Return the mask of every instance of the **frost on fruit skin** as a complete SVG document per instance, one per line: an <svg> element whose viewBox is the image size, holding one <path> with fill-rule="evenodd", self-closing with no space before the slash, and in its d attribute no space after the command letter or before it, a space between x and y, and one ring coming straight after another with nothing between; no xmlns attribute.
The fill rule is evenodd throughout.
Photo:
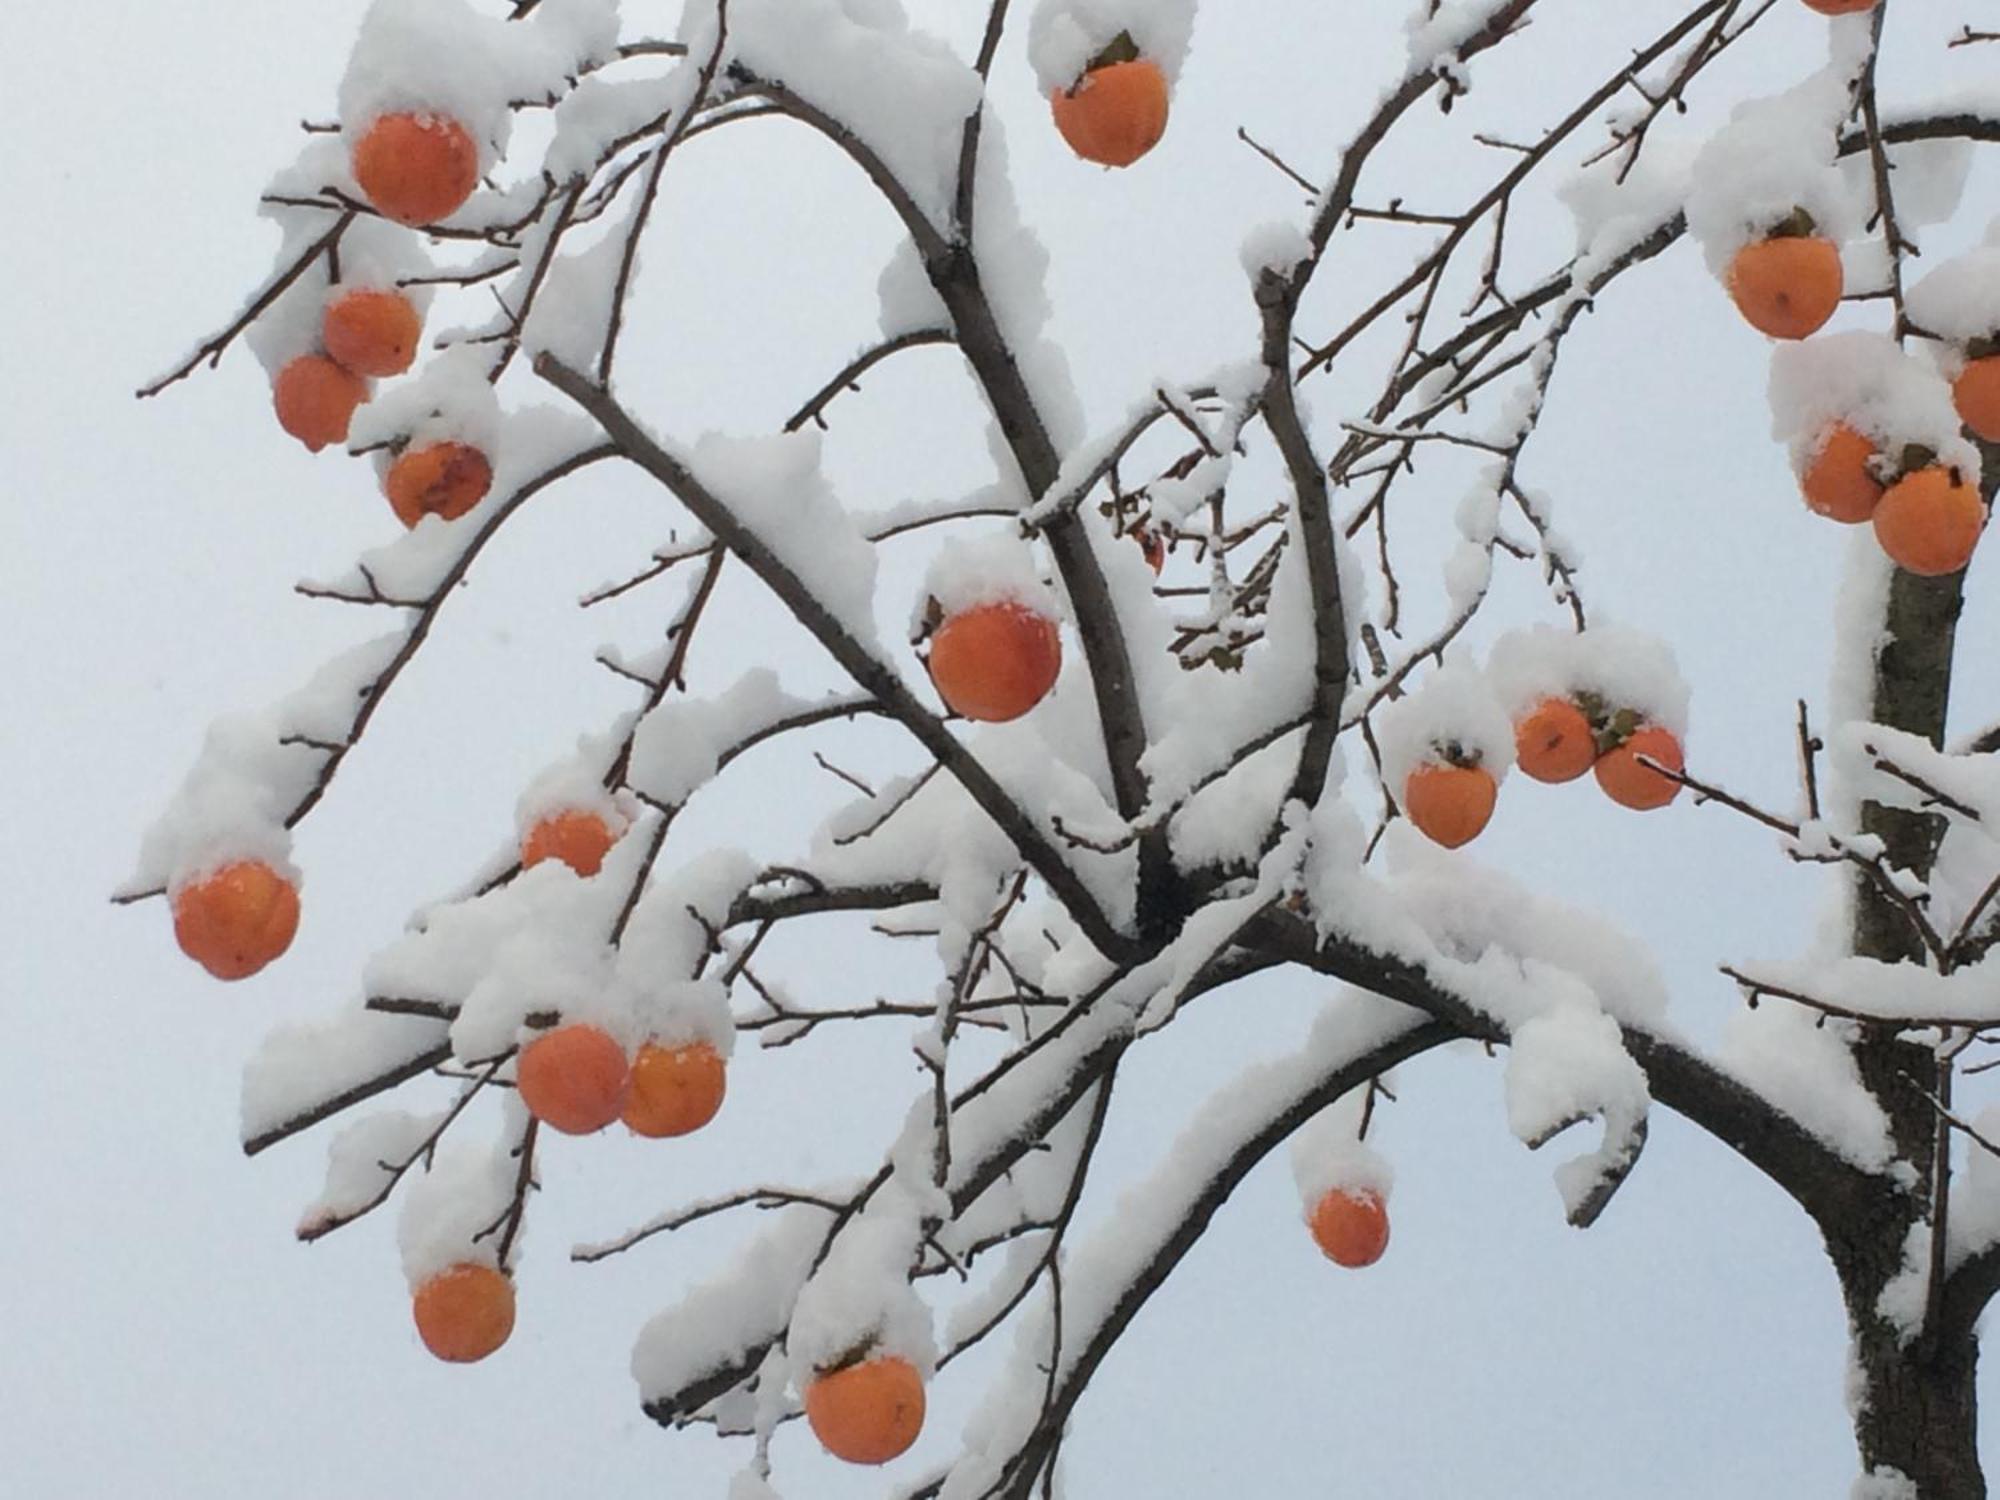
<svg viewBox="0 0 2000 1500"><path fill-rule="evenodd" d="M1932 364L1912 358L1888 335L1867 331L1848 331L1777 345L1772 351L1769 393L1773 438L1789 447L1795 470L1802 471L1817 452L1834 423L1844 422L1872 441L1893 462L1906 444L1930 448L1940 461L1976 478L1981 467L1978 449L1963 438L1948 383Z"/></svg>
<svg viewBox="0 0 2000 1500"><path fill-rule="evenodd" d="M283 1025L268 1033L243 1069L240 1099L240 1133L245 1144L253 1143L286 1122L328 1107L355 1087L392 1071L423 1071L446 1043L446 1024L431 1019L348 1008L326 1023Z"/></svg>
<svg viewBox="0 0 2000 1500"><path fill-rule="evenodd" d="M560 97L579 73L616 52L619 25L618 0L572 0L538 7L524 22L512 23L461 0L374 0L363 18L339 88L338 102L344 147L350 149L375 118L390 112L444 115L462 122L479 147L481 172L491 170L506 147L513 119L509 101Z"/></svg>
<svg viewBox="0 0 2000 1500"><path fill-rule="evenodd" d="M1850 107L1850 69L1838 61L1785 93L1741 104L1701 150L1693 165L1685 207L1689 229L1700 245L1710 271L1721 278L1739 249L1764 238L1798 208L1812 216L1815 234L1837 244L1856 236L1863 209L1836 163L1838 133Z"/></svg>
<svg viewBox="0 0 2000 1500"><path fill-rule="evenodd" d="M236 859L261 859L297 887L301 872L290 862L291 836L283 821L321 776L327 752L305 742L344 744L364 704L363 688L378 677L403 641L400 632L355 646L324 663L303 687L261 713L224 716L212 725L192 768L142 840L136 867L119 892L128 895L164 888L171 897L183 886Z"/></svg>
<svg viewBox="0 0 2000 1500"><path fill-rule="evenodd" d="M514 816L517 835L523 838L542 820L566 811L584 812L599 818L616 838L636 820L641 806L633 792L622 787L616 793L605 788L606 773L618 753L618 733L580 737L574 754L549 765L530 780L517 799Z"/></svg>
<svg viewBox="0 0 2000 1500"><path fill-rule="evenodd" d="M1448 760L1478 766L1502 783L1514 761L1515 746L1512 724L1482 673L1461 658L1428 674L1414 691L1383 706L1377 713L1376 736L1381 751L1383 783L1399 792L1413 770L1425 763Z"/></svg>
<svg viewBox="0 0 2000 1500"><path fill-rule="evenodd" d="M428 1170L407 1179L400 1193L401 1205L397 1234L403 1270L412 1290L456 1263L476 1263L504 1270L498 1259L499 1235L484 1232L505 1215L514 1196L519 1165L511 1150L525 1112L511 1097L506 1106L508 1125L496 1142L482 1147L451 1140L441 1145ZM510 1261L517 1259L521 1235L517 1231L510 1249Z"/></svg>
<svg viewBox="0 0 2000 1500"><path fill-rule="evenodd" d="M1122 33L1129 34L1140 55L1159 66L1170 86L1176 82L1186 59L1196 10L1195 0L1039 0L1028 22L1028 58L1041 94L1071 87L1095 58Z"/></svg>

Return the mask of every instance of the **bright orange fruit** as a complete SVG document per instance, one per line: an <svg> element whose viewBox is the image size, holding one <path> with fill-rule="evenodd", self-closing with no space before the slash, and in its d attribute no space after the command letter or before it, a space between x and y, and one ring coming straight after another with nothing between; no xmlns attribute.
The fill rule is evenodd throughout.
<svg viewBox="0 0 2000 1500"><path fill-rule="evenodd" d="M1814 512L1845 524L1857 524L1871 518L1885 488L1871 466L1880 451L1867 437L1845 423L1835 423L1825 434L1799 480L1805 501Z"/></svg>
<svg viewBox="0 0 2000 1500"><path fill-rule="evenodd" d="M1987 517L1978 492L1955 471L1934 464L1905 476L1886 492L1873 517L1876 536L1885 553L1901 568L1920 576L1942 576L1963 569L1971 559Z"/></svg>
<svg viewBox="0 0 2000 1500"><path fill-rule="evenodd" d="M915 1366L899 1356L876 1356L817 1376L805 1387L804 1404L810 1428L829 1453L850 1463L876 1465L886 1463L905 1452L919 1436L925 1415L925 1389Z"/></svg>
<svg viewBox="0 0 2000 1500"><path fill-rule="evenodd" d="M686 1135L708 1123L720 1109L726 1090L726 1065L716 1049L704 1041L674 1049L649 1041L643 1044L631 1065L631 1088L621 1118L635 1134L655 1139Z"/></svg>
<svg viewBox="0 0 2000 1500"><path fill-rule="evenodd" d="M952 710L970 719L995 722L1011 720L1025 714L1046 695L1058 676L1061 659L1060 635L1055 621L1017 602L1001 601L976 606L947 618L931 637L927 666L940 695Z"/></svg>
<svg viewBox="0 0 2000 1500"><path fill-rule="evenodd" d="M414 528L425 516L435 514L450 522L470 511L488 492L492 479L491 465L483 452L474 446L454 441L444 441L407 449L393 461L384 478L384 490L394 511L407 527Z"/></svg>
<svg viewBox="0 0 2000 1500"><path fill-rule="evenodd" d="M1638 760L1643 755L1678 773L1684 766L1683 750L1677 737L1659 725L1643 725L1622 743L1600 756L1594 769L1598 783L1610 798L1621 805L1637 810L1649 810L1665 806L1679 795L1681 784Z"/></svg>
<svg viewBox="0 0 2000 1500"><path fill-rule="evenodd" d="M1075 153L1085 160L1113 167L1126 167L1150 151L1163 135L1168 117L1168 90L1163 71L1149 59L1142 58L1091 68L1071 89L1057 89L1050 97L1055 126Z"/></svg>
<svg viewBox="0 0 2000 1500"><path fill-rule="evenodd" d="M235 980L255 974L287 949L297 930L301 910L296 888L271 866L257 859L231 863L180 890L173 903L175 936L182 950L218 979Z"/></svg>
<svg viewBox="0 0 2000 1500"><path fill-rule="evenodd" d="M1840 250L1831 240L1816 236L1782 236L1751 243L1738 251L1728 267L1726 286L1738 309L1752 326L1772 337L1793 340L1804 339L1824 325L1838 306L1844 287Z"/></svg>
<svg viewBox="0 0 2000 1500"><path fill-rule="evenodd" d="M1359 1268L1372 1264L1384 1254L1389 1237L1389 1223L1385 1204L1376 1192L1366 1189L1334 1189L1323 1195L1313 1209L1310 1220L1311 1235L1327 1258L1344 1267Z"/></svg>
<svg viewBox="0 0 2000 1500"><path fill-rule="evenodd" d="M409 369L415 358L422 328L421 318L408 298L395 290L359 287L344 291L329 302L322 319L322 343L329 357L357 375L379 377L398 375Z"/></svg>
<svg viewBox="0 0 2000 1500"><path fill-rule="evenodd" d="M1516 726L1516 758L1522 772L1539 781L1555 784L1571 781L1590 769L1597 755L1591 724L1582 709L1568 699L1546 698L1535 704Z"/></svg>
<svg viewBox="0 0 2000 1500"><path fill-rule="evenodd" d="M545 816L533 825L521 843L520 861L525 869L550 858L558 859L579 875L587 877L597 874L616 837L603 819L594 813L576 809L568 809Z"/></svg>
<svg viewBox="0 0 2000 1500"><path fill-rule="evenodd" d="M369 398L368 382L323 354L307 354L293 359L280 368L273 385L274 408L281 427L314 452L346 440L354 411Z"/></svg>
<svg viewBox="0 0 2000 1500"><path fill-rule="evenodd" d="M400 112L382 115L373 121L353 149L351 165L356 180L366 198L384 216L410 226L429 224L449 217L469 198L479 179L478 148L462 124L448 117L426 113Z"/></svg>
<svg viewBox="0 0 2000 1500"><path fill-rule="evenodd" d="M542 1033L522 1047L517 1058L517 1085L523 1103L538 1120L565 1134L593 1134L621 1116L630 1086L630 1065L623 1047L603 1029L584 1023L568 1023Z"/></svg>
<svg viewBox="0 0 2000 1500"><path fill-rule="evenodd" d="M1403 810L1417 830L1446 848L1456 848L1471 840L1487 825L1497 801L1497 781L1483 768L1432 761L1419 764L1407 777L1403 791Z"/></svg>
<svg viewBox="0 0 2000 1500"><path fill-rule="evenodd" d="M513 1329L516 1314L515 1291L510 1278L492 1266L464 1261L424 1281L415 1292L412 1305L414 1321L424 1345L438 1359L456 1363L476 1362L488 1356L504 1344Z"/></svg>

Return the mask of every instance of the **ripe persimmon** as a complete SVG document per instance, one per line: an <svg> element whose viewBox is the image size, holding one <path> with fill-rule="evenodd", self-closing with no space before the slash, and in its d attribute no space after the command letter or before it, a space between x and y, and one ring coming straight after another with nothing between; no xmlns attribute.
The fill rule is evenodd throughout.
<svg viewBox="0 0 2000 1500"><path fill-rule="evenodd" d="M1403 809L1415 828L1445 848L1456 848L1471 840L1488 824L1497 799L1497 782L1490 773L1478 765L1463 765L1442 761L1424 761L1408 774L1403 790Z"/></svg>
<svg viewBox="0 0 2000 1500"><path fill-rule="evenodd" d="M566 1134L581 1135L596 1132L620 1117L630 1087L630 1066L624 1048L602 1028L584 1023L568 1023L544 1032L521 1048L517 1060L516 1079L521 1099L530 1112L543 1123Z"/></svg>
<svg viewBox="0 0 2000 1500"><path fill-rule="evenodd" d="M925 1390L919 1373L908 1360L892 1355L879 1355L815 1375L804 1391L804 1405L810 1428L829 1453L850 1463L876 1465L886 1463L905 1452L919 1435L925 1415Z"/></svg>
<svg viewBox="0 0 2000 1500"><path fill-rule="evenodd" d="M1598 758L1594 770L1599 785L1612 800L1634 810L1649 810L1665 806L1678 796L1682 784L1639 761L1642 755L1678 773L1684 766L1683 749L1677 737L1661 725L1645 724Z"/></svg>
<svg viewBox="0 0 2000 1500"><path fill-rule="evenodd" d="M515 1292L511 1279L494 1267L478 1262L461 1262L428 1278L416 1289L412 1304L414 1321L424 1345L438 1359L458 1363L476 1362L496 1351L509 1338L515 1322Z"/></svg>
<svg viewBox="0 0 2000 1500"><path fill-rule="evenodd" d="M520 860L523 867L529 867L551 858L559 860L580 876L593 876L599 872L604 858L617 838L602 816L579 809L566 809L543 817L533 825L521 843Z"/></svg>
<svg viewBox="0 0 2000 1500"><path fill-rule="evenodd" d="M1874 8L1879 0L1803 0L1808 8L1823 15L1836 16L1860 13Z"/></svg>
<svg viewBox="0 0 2000 1500"><path fill-rule="evenodd" d="M399 519L413 529L424 516L434 514L449 522L470 511L489 491L493 473L486 455L476 447L456 441L442 441L419 447L409 447L392 462L384 479L384 491Z"/></svg>
<svg viewBox="0 0 2000 1500"><path fill-rule="evenodd" d="M686 1135L708 1123L719 1111L726 1089L726 1064L712 1045L699 1041L683 1047L669 1047L649 1041L641 1046L631 1066L631 1087L621 1118L634 1133L654 1139Z"/></svg>
<svg viewBox="0 0 2000 1500"><path fill-rule="evenodd" d="M1905 476L1886 492L1874 515L1875 534L1884 552L1900 567L1919 576L1943 576L1968 565L1987 517L1977 490L1955 470L1933 464Z"/></svg>
<svg viewBox="0 0 2000 1500"><path fill-rule="evenodd" d="M353 148L351 163L354 177L369 202L386 217L412 227L445 219L463 205L477 185L479 176L478 149L464 126L450 117L428 113L396 112L376 117Z"/></svg>
<svg viewBox="0 0 2000 1500"><path fill-rule="evenodd" d="M1541 782L1556 784L1579 778L1594 763L1597 753L1592 727L1584 711L1573 701L1551 697L1539 700L1515 726L1517 764L1524 773Z"/></svg>
<svg viewBox="0 0 2000 1500"><path fill-rule="evenodd" d="M994 722L1012 720L1028 712L1046 695L1058 676L1061 660L1060 634L1055 620L1015 601L1007 600L978 605L946 618L931 637L927 666L940 695L953 711L970 719Z"/></svg>
<svg viewBox="0 0 2000 1500"><path fill-rule="evenodd" d="M1856 524L1870 519L1885 490L1872 465L1880 453L1873 441L1842 421L1827 428L1800 478L1802 494L1810 510L1843 524Z"/></svg>
<svg viewBox="0 0 2000 1500"><path fill-rule="evenodd" d="M1781 234L1743 246L1730 262L1725 283L1736 306L1751 325L1771 337L1792 340L1804 339L1824 325L1838 306L1844 287L1840 248L1831 240L1816 235Z"/></svg>
<svg viewBox="0 0 2000 1500"><path fill-rule="evenodd" d="M1390 1235L1386 1206L1379 1194L1366 1188L1336 1189L1327 1192L1317 1201L1308 1220L1312 1237L1327 1258L1346 1268L1361 1268L1375 1263L1384 1252Z"/></svg>
<svg viewBox="0 0 2000 1500"><path fill-rule="evenodd" d="M308 354L291 359L279 371L273 383L274 408L281 427L314 452L346 440L354 411L370 397L367 381L323 354Z"/></svg>
<svg viewBox="0 0 2000 1500"><path fill-rule="evenodd" d="M236 980L256 973L288 949L297 929L301 910L296 889L284 876L262 860L235 861L180 889L173 902L175 936L181 949L217 979Z"/></svg>
<svg viewBox="0 0 2000 1500"><path fill-rule="evenodd" d="M1126 167L1147 153L1163 137L1168 115L1168 89L1164 73L1154 61L1142 57L1092 67L1068 89L1056 89L1050 96L1055 126L1074 152L1085 160L1112 167Z"/></svg>
<svg viewBox="0 0 2000 1500"><path fill-rule="evenodd" d="M2000 443L2000 353L1968 360L1952 384L1954 403L1962 422L1979 438L1989 443Z"/></svg>
<svg viewBox="0 0 2000 1500"><path fill-rule="evenodd" d="M322 318L322 343L329 357L356 375L378 377L398 375L408 370L415 358L422 327L421 319L409 298L391 289L357 287L344 291L330 301Z"/></svg>

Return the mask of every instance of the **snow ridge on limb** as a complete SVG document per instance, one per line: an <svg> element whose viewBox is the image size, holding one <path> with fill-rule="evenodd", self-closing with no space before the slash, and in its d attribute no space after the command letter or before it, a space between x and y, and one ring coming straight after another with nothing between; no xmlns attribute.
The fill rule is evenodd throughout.
<svg viewBox="0 0 2000 1500"><path fill-rule="evenodd" d="M1254 1067L1217 1092L1195 1115L1151 1177L1123 1193L1110 1225L1080 1246L1065 1268L1059 1322L1046 1310L1021 1324L1009 1368L968 1423L966 1448L941 1480L914 1493L942 1500L994 1497L1021 1500L1033 1493L1085 1386L1133 1317L1164 1282L1249 1171L1319 1111L1389 1068L1455 1037L1452 1027L1364 997L1351 995L1330 1008L1299 1056Z"/></svg>

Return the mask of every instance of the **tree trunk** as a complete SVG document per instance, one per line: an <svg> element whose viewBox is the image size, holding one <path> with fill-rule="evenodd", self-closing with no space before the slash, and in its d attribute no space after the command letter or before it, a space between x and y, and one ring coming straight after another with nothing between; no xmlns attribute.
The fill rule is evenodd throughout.
<svg viewBox="0 0 2000 1500"><path fill-rule="evenodd" d="M1916 1500L1985 1500L1987 1492L1977 1453L1976 1337L1965 1331L1942 1345L1923 1339L1901 1347L1894 1330L1876 1313L1870 1288L1848 1283L1842 1269L1853 1337L1851 1400L1862 1473L1881 1478L1883 1469L1902 1475L1914 1484ZM1863 1280L1878 1284L1878 1275Z"/></svg>
<svg viewBox="0 0 2000 1500"><path fill-rule="evenodd" d="M1934 1049L1887 1027L1861 1026L1852 1048L1862 1081L1885 1112L1898 1158L1914 1170L1920 1187L1888 1198L1866 1223L1823 1225L1847 1306L1852 1341L1850 1398L1863 1474L1886 1480L1897 1474L1914 1484L1914 1500L1983 1500L1987 1493L1976 1450L1976 1341L1970 1329L1941 1331L1932 1326L1910 1341L1880 1310L1881 1292L1900 1271L1910 1234L1923 1221L1944 1232L1934 1201L1948 1191L1947 1144L1927 1090L1949 1097L1949 1081ZM1898 570L1892 581L1875 669L1871 719L1943 745L1964 574L1926 580ZM1853 952L1887 962L1927 963L1927 953L1907 919L1865 879L1854 884ZM1883 840L1890 863L1927 878L1943 831L1940 817L1867 803L1862 808L1861 827ZM1885 1483L1882 1500L1902 1493Z"/></svg>

